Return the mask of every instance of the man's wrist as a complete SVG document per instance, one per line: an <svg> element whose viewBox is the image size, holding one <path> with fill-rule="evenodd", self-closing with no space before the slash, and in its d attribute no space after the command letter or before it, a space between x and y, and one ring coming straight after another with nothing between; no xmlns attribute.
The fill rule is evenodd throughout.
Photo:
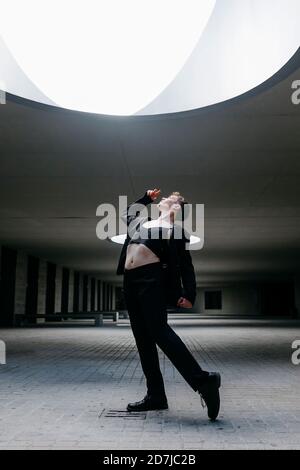
<svg viewBox="0 0 300 470"><path fill-rule="evenodd" d="M153 200L153 199L151 195L150 195L148 191L149 191L148 189L145 193L146 198L147 196L152 202Z"/></svg>

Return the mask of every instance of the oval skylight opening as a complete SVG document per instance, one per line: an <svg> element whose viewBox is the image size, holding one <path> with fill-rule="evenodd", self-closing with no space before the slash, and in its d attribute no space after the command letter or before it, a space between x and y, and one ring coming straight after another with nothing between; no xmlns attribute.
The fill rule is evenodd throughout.
<svg viewBox="0 0 300 470"><path fill-rule="evenodd" d="M113 115L147 115L173 113L199 108L227 100L254 88L269 78L284 66L297 50L300 43L300 30L298 22L300 15L300 2L296 0L226 0L163 0L87 0L83 1L39 0L0 0L0 81L5 90L15 95L44 103L74 110Z"/></svg>

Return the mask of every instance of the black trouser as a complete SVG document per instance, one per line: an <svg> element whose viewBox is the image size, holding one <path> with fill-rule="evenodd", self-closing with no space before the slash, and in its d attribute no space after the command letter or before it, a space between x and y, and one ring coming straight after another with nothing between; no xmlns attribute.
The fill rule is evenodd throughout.
<svg viewBox="0 0 300 470"><path fill-rule="evenodd" d="M166 397L163 378L160 370L158 354L156 344L163 351L194 391L205 381L209 372L203 371L191 353L181 339L167 323L167 315L162 266L159 261L124 271L123 285L126 304L130 320L131 326L138 350L142 367L146 380L148 395L162 398Z"/></svg>

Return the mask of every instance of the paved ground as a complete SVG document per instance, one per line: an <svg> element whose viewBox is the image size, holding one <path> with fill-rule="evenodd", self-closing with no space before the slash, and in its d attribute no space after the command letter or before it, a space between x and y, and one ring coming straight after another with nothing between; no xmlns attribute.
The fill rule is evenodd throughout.
<svg viewBox="0 0 300 470"><path fill-rule="evenodd" d="M207 420L206 411L202 409L199 395L192 390L162 352L159 351L170 409L133 415L125 413L127 402L142 398L145 393L145 384L129 322L123 319L118 326L108 322L102 329L90 326L36 328L0 330L0 338L7 344L7 364L0 367L0 448L73 449L202 449L245 448L300 449L300 367L291 363L291 342L300 337L300 323L290 322L284 323L249 320L182 320L170 318L169 323L182 338L203 367L208 370L218 370L222 373L223 385L221 389L222 407L219 421L213 424Z"/></svg>

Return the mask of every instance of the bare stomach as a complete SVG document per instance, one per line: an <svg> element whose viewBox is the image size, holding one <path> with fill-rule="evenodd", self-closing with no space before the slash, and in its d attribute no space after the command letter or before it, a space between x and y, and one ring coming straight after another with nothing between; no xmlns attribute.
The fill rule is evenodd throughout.
<svg viewBox="0 0 300 470"><path fill-rule="evenodd" d="M125 263L125 269L132 269L144 265L160 261L159 257L154 253L146 246L142 244L128 244L127 251Z"/></svg>

